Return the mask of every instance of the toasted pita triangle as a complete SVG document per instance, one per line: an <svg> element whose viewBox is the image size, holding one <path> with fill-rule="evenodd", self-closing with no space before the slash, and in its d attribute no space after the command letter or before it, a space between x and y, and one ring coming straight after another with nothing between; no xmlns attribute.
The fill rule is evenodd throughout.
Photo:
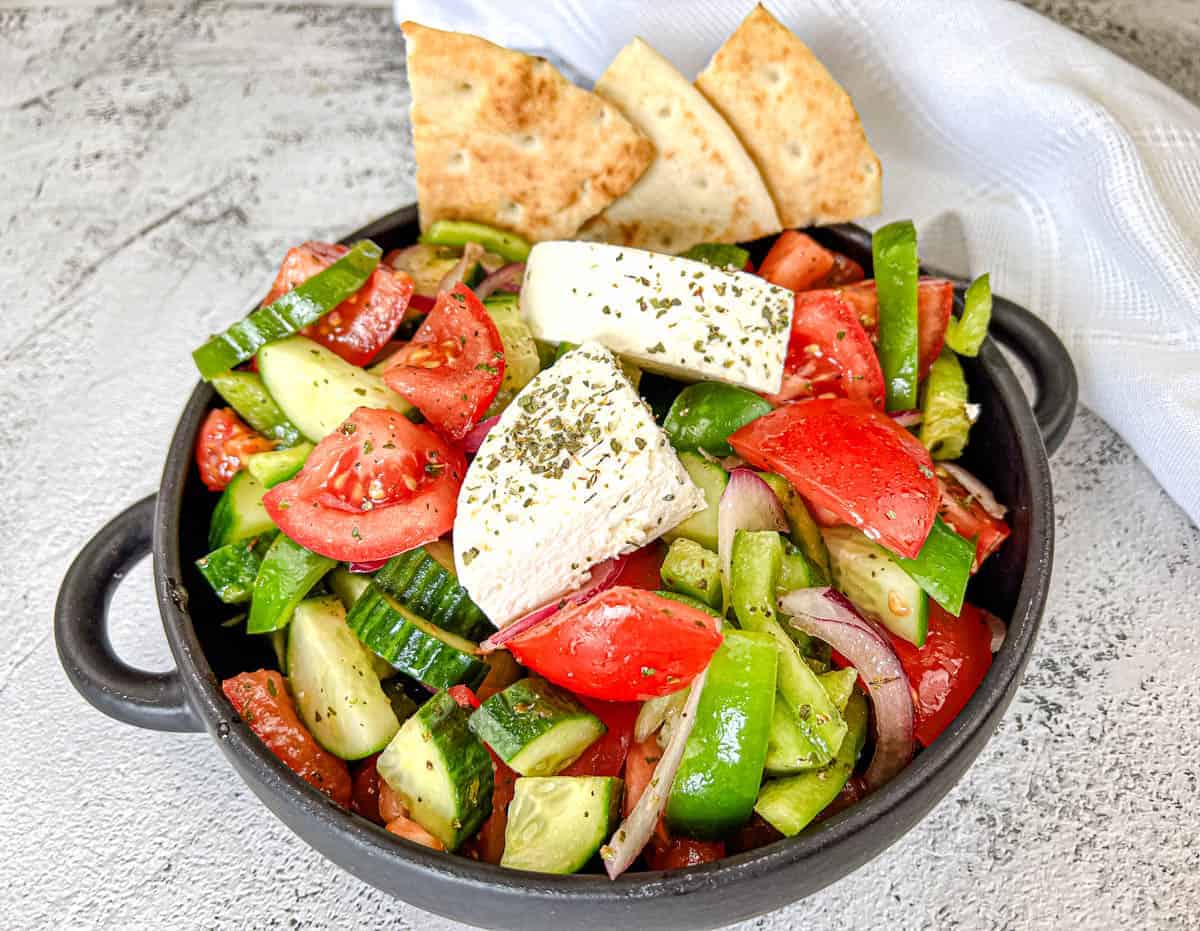
<svg viewBox="0 0 1200 931"><path fill-rule="evenodd" d="M583 228L584 237L661 251L680 252L699 242L734 242L750 240L779 231L780 222L771 197L756 166L722 116L665 58L640 39L635 39L620 52L594 86L597 93L614 104L653 141L658 155L633 187Z"/></svg>
<svg viewBox="0 0 1200 931"><path fill-rule="evenodd" d="M785 227L847 221L876 213L881 207L882 177L880 163L868 142L851 99L806 46L759 4L715 55L706 69L697 77L696 86L727 119L762 172Z"/></svg>
<svg viewBox="0 0 1200 931"><path fill-rule="evenodd" d="M586 221L626 191L643 172L653 158L653 144L601 97L574 86L547 61L505 49L475 36L437 30L408 21L401 26L407 40L407 71L412 94L411 112L417 168L417 192L422 228L439 219L469 219L510 230L534 241L570 237Z"/></svg>

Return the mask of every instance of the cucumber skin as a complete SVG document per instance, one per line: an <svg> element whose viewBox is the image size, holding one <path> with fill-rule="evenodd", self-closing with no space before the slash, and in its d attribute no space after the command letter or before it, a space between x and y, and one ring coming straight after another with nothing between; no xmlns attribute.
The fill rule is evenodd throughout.
<svg viewBox="0 0 1200 931"><path fill-rule="evenodd" d="M504 853L500 864L506 868L562 875L574 873L582 869L611 835L618 823L623 791L623 781L617 777L577 776L572 777L552 776L548 777L522 777L516 780L506 828ZM570 817L561 815L552 821L546 819L532 798L549 785L567 791L588 792L599 801L595 807L576 806ZM536 830L540 819L541 831L533 838L521 838L527 817L533 822L528 826ZM555 861L554 854L562 852L567 844L578 845L566 856Z"/></svg>
<svg viewBox="0 0 1200 931"><path fill-rule="evenodd" d="M485 615L474 603L453 574L446 569L422 547L395 556L374 575L375 583L395 600L419 616L447 631L469 640L477 640L489 624Z"/></svg>
<svg viewBox="0 0 1200 931"><path fill-rule="evenodd" d="M908 574L889 551L868 539L859 531L849 527L830 527L823 534L830 553L834 587L841 591L860 613L880 623L892 633L920 648L925 644L928 628L928 596L917 581ZM909 589L904 598L905 605L915 601L909 616L897 617L892 614L887 596L880 591L883 585L878 579L879 572L890 573ZM877 565L868 583L860 581L864 571L855 565L864 559L872 559Z"/></svg>
<svg viewBox="0 0 1200 931"><path fill-rule="evenodd" d="M307 442L298 442L293 447L258 453L249 457L246 466L248 472L267 489L271 488L295 476L302 468L314 446Z"/></svg>
<svg viewBox="0 0 1200 931"><path fill-rule="evenodd" d="M558 767L559 771L568 766L593 742L606 732L606 726L566 690L538 678L524 678L490 697L472 713L469 723L472 731L503 760L522 775L539 776L554 775L546 772L524 772L530 767L521 765L517 758L531 745L550 734L562 724L590 719L595 725L592 739L576 748L570 748Z"/></svg>
<svg viewBox="0 0 1200 931"><path fill-rule="evenodd" d="M213 387L250 427L261 434L277 441L280 448L294 447L301 439L300 431L286 417L267 390L260 375L255 372L229 371L215 375L209 380Z"/></svg>
<svg viewBox="0 0 1200 931"><path fill-rule="evenodd" d="M265 533L276 528L261 502L266 489L246 472L240 471L235 475L218 500L211 517L207 548L212 551L230 543Z"/></svg>
<svg viewBox="0 0 1200 931"><path fill-rule="evenodd" d="M671 828L698 839L717 839L745 823L750 817L760 790L776 690L776 674L779 652L770 634L729 629L711 661L692 730L666 805L666 819Z"/></svg>
<svg viewBox="0 0 1200 931"><path fill-rule="evenodd" d="M221 601L227 604L244 604L251 600L254 583L263 559L275 536L272 531L261 535L225 545L196 561L196 567Z"/></svg>
<svg viewBox="0 0 1200 931"><path fill-rule="evenodd" d="M430 688L443 689L459 684L476 685L486 676L487 666L476 657L424 631L387 601L385 594L372 583L351 609L347 622L362 642L396 668Z"/></svg>
<svg viewBox="0 0 1200 931"><path fill-rule="evenodd" d="M662 536L668 544L679 538L689 539L714 552L718 549L717 532L719 502L730 477L721 466L706 460L695 452L683 452L678 458L694 483L703 491L706 501L706 509L691 516Z"/></svg>
<svg viewBox="0 0 1200 931"><path fill-rule="evenodd" d="M251 634L265 633L288 626L294 610L321 578L337 565L336 561L312 552L279 533L264 557L254 584L254 592L246 630Z"/></svg>

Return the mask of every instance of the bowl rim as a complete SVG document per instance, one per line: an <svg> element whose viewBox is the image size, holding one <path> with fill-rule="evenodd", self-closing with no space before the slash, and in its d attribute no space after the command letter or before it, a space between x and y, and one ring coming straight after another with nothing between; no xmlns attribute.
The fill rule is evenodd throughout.
<svg viewBox="0 0 1200 931"><path fill-rule="evenodd" d="M393 862L430 878L448 880L487 892L505 892L560 902L564 899L602 903L687 894L709 886L758 879L791 865L844 852L854 869L868 858L853 850L852 840L884 818L906 821L906 827L883 846L895 842L958 782L953 777L932 801L921 800L920 788L938 780L973 743L991 739L979 732L992 726L1010 702L1037 637L1049 585L1053 548L1053 501L1049 463L1034 413L1016 376L998 347L989 339L976 359L1004 405L1030 489L1028 549L1006 641L977 691L946 731L885 787L800 835L702 865L675 870L628 873L615 880L596 874L556 876L512 870L465 857L440 853L389 833L384 828L336 805L279 761L231 711L195 631L188 609L178 530L195 433L216 392L202 380L192 392L173 433L160 484L153 526L154 584L167 638L190 705L227 756L250 768L257 785L275 794L316 830L329 831L360 856ZM416 220L415 204L382 217L347 238L370 237Z"/></svg>

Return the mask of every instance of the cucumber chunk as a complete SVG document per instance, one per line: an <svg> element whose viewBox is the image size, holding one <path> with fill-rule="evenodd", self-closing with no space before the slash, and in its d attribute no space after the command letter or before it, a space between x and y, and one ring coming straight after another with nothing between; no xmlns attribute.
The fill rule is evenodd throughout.
<svg viewBox="0 0 1200 931"><path fill-rule="evenodd" d="M751 816L761 785L776 690L776 675L779 652L770 634L726 629L723 642L712 657L697 709L693 729L686 743L681 764L671 788L666 809L667 824L688 836L705 839L718 838L744 824Z"/></svg>
<svg viewBox="0 0 1200 931"><path fill-rule="evenodd" d="M334 594L341 600L345 609L349 614L357 601L370 585L373 576L363 573L352 573L343 566L339 566L330 574L328 579L329 585Z"/></svg>
<svg viewBox="0 0 1200 931"><path fill-rule="evenodd" d="M531 331L527 325L520 317L514 295L499 295L485 300L484 305L496 326L501 339L505 358L505 367L501 385L496 397L484 416L493 416L503 411L513 399L541 371L541 359Z"/></svg>
<svg viewBox="0 0 1200 931"><path fill-rule="evenodd" d="M886 549L870 540L858 530L850 527L832 527L825 530L823 534L831 559L833 583L861 613L879 622L894 634L919 647L924 645L928 627L928 598L925 592Z"/></svg>
<svg viewBox="0 0 1200 931"><path fill-rule="evenodd" d="M450 852L455 850L476 831L492 810L493 768L490 755L468 727L468 715L446 691L436 694L405 722L376 762L381 777L400 798L412 819L440 840Z"/></svg>
<svg viewBox="0 0 1200 931"><path fill-rule="evenodd" d="M476 641L489 625L484 613L474 604L466 590L458 583L451 555L449 568L437 556L441 549L430 544L398 555L387 562L375 575L375 583L394 600L422 618L453 634Z"/></svg>
<svg viewBox="0 0 1200 931"><path fill-rule="evenodd" d="M457 684L477 685L486 674L487 667L475 654L476 644L442 629L413 613L388 596L378 585L373 582L355 602L348 616L348 625L365 645L400 671L431 688L444 689Z"/></svg>
<svg viewBox="0 0 1200 931"><path fill-rule="evenodd" d="M277 441L280 447L292 447L301 441L300 431L287 418L269 393L260 375L256 372L228 371L212 376L210 383L248 425L261 434Z"/></svg>
<svg viewBox="0 0 1200 931"><path fill-rule="evenodd" d="M312 444L307 442L299 442L291 448L267 451L254 454L247 458L246 468L250 475L266 488L270 488L295 476L301 469L314 448Z"/></svg>
<svg viewBox="0 0 1200 931"><path fill-rule="evenodd" d="M413 408L403 397L387 388L379 378L347 362L320 344L301 336L294 336L262 346L257 356L260 373L269 391L286 415L310 441L316 443L331 433L360 406L393 410L405 414Z"/></svg>
<svg viewBox="0 0 1200 931"><path fill-rule="evenodd" d="M663 583L669 590L692 597L710 608L719 609L722 604L723 594L720 571L720 563L716 553L689 539L681 538L672 542L664 559L660 572Z"/></svg>
<svg viewBox="0 0 1200 931"><path fill-rule="evenodd" d="M264 534L275 529L275 525L267 513L262 501L266 488L246 472L237 473L218 500L211 518L208 540L209 550L215 550L230 543Z"/></svg>
<svg viewBox="0 0 1200 931"><path fill-rule="evenodd" d="M269 531L263 535L225 545L196 561L197 568L223 603L238 604L249 602L253 592L253 586L262 561L272 542L274 532Z"/></svg>
<svg viewBox="0 0 1200 931"><path fill-rule="evenodd" d="M705 459L697 453L685 452L679 455L679 460L693 481L704 493L707 505L704 510L691 516L665 534L663 539L669 543L681 538L689 539L714 552L718 549L718 516L720 499L728 482L728 475L721 466Z"/></svg>
<svg viewBox="0 0 1200 931"><path fill-rule="evenodd" d="M576 760L588 746L605 733L605 725L568 692L541 679L529 678L519 681L489 698L471 715L470 726L473 732L490 747L514 770L523 776L544 776L556 774Z"/></svg>
<svg viewBox="0 0 1200 931"><path fill-rule="evenodd" d="M288 635L288 678L300 715L317 741L330 752L344 759L357 760L382 750L398 731L400 724L371 667L371 657L346 626L344 609L337 597L327 596L302 602L296 607Z"/></svg>
<svg viewBox="0 0 1200 931"><path fill-rule="evenodd" d="M246 632L253 634L264 633L287 626L297 606L320 580L336 565L335 561L306 549L283 534L279 534L264 557L254 584L254 589Z"/></svg>
<svg viewBox="0 0 1200 931"><path fill-rule="evenodd" d="M580 777L523 777L516 780L513 800L509 806L502 866L513 869L555 874L571 874L583 868L605 842L617 825L623 790L623 781L613 777L584 776Z"/></svg>

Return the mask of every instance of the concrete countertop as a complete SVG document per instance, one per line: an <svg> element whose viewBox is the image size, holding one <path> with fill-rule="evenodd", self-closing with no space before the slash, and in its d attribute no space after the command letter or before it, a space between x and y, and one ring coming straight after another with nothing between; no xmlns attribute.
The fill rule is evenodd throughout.
<svg viewBox="0 0 1200 931"><path fill-rule="evenodd" d="M168 436L195 378L188 354L195 341L263 291L283 250L300 236L334 238L413 196L401 43L386 9L299 3L106 4L76 0L27 9L0 1L0 368L0 500L4 609L0 614L0 687L6 719L0 741L0 928L456 927L377 893L309 850L251 796L206 737L148 733L108 721L77 698L56 663L49 621L58 583L80 544L118 509L155 489ZM1025 682L992 742L966 777L921 825L888 852L829 890L744 928L924 928L1197 927L1200 896L1195 595L1200 588L1200 535L1116 434L1084 409L1053 464L1059 537L1047 618ZM1200 9L1186 0L1036 1L1033 5L1147 68L1194 99L1200 98ZM115 645L128 660L156 670L169 667L146 564L131 574L113 603Z"/></svg>

